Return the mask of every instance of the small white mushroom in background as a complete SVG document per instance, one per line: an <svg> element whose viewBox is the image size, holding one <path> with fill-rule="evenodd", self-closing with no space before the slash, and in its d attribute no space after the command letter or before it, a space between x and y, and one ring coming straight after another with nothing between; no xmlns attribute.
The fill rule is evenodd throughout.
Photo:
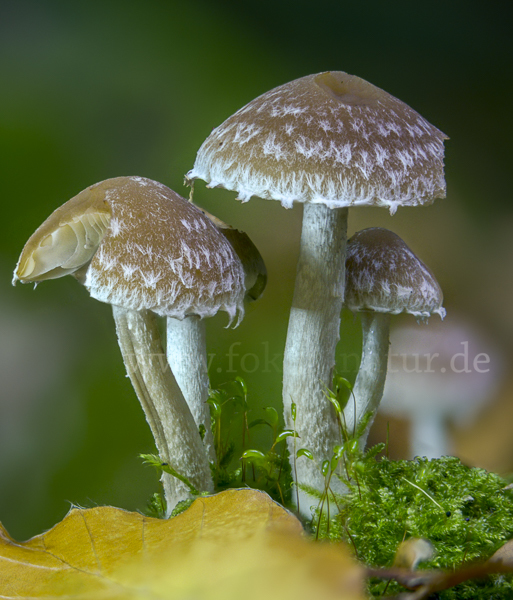
<svg viewBox="0 0 513 600"><path fill-rule="evenodd" d="M370 427L381 400L386 379L389 347L390 316L404 312L412 314L421 321L436 313L444 319L445 310L442 306L443 297L441 289L429 268L421 262L398 235L384 228L369 228L356 233L349 239L346 266L346 305L351 311L360 313L362 328L362 354L360 366L353 390L354 398L350 399L344 411L344 418L349 433L356 431L365 414L371 413L372 417L360 437L360 446L364 448Z"/></svg>
<svg viewBox="0 0 513 600"><path fill-rule="evenodd" d="M225 310L232 320L243 315L246 277L243 264L226 238L199 209L162 184L140 177L118 177L93 185L60 207L38 228L25 245L14 274L13 282L37 282L71 274L86 287L92 297L112 305L119 343L127 370L145 413L161 457L199 490L213 491L213 486L207 452L202 443L195 421L163 353L156 315L184 319L190 314L204 318ZM163 482L169 512L178 501L189 496L189 490L181 481L164 474Z"/></svg>
<svg viewBox="0 0 513 600"><path fill-rule="evenodd" d="M283 402L286 427L292 428L291 403L297 404L296 429L304 446L308 445L318 463L332 456L333 447L341 442L336 416L324 393L332 385L336 346L339 339L340 316L344 295L345 252L348 206L384 206L394 213L398 207L423 205L445 196L443 161L445 135L403 102L360 78L343 72L332 71L307 76L273 89L252 101L216 128L202 144L188 179L204 179L210 187L220 187L237 192L240 200L247 201L253 196L280 201L285 208L291 208L295 202L304 203L300 253L284 358ZM324 491L324 478L314 461L297 460L297 481Z"/></svg>
<svg viewBox="0 0 513 600"><path fill-rule="evenodd" d="M410 457L421 456L432 458L454 453L449 434L449 423L461 427L468 426L476 417L481 409L496 396L503 380L503 359L499 349L493 344L472 324L460 318L454 318L452 314L442 323L431 323L426 329L404 324L392 329L389 365L389 371L380 408L383 417L392 416L406 418L410 421Z"/></svg>

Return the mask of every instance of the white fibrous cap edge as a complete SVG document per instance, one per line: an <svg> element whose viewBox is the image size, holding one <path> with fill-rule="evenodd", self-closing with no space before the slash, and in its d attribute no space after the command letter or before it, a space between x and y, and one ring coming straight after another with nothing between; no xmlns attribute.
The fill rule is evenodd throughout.
<svg viewBox="0 0 513 600"><path fill-rule="evenodd" d="M148 293L140 288L133 290L128 281L124 286L118 282L109 286L104 285L104 275L99 275L94 265L86 271L84 284L92 297L99 301L137 311L144 310L150 310L160 316L175 318L181 320L188 316L193 315L203 318L212 317L222 310L229 314L229 327L237 316L236 327L244 317L244 301L242 284L240 293L223 293L215 299L210 299L196 292L188 294L180 285L173 288L155 289ZM243 275L242 270L240 276L242 281Z"/></svg>
<svg viewBox="0 0 513 600"><path fill-rule="evenodd" d="M362 189L358 191L347 182L341 180L338 189L334 190L332 195L325 195L320 187L313 187L304 192L305 188L299 182L292 184L290 189L285 191L281 188L264 182L260 186L248 187L247 181L243 186L231 179L223 182L218 179L211 180L209 175L195 167L187 173L187 178L192 181L200 179L206 182L208 188L220 188L237 193L236 199L244 203L255 197L267 200L272 200L280 202L284 209L291 209L295 203L303 203L322 204L332 209L371 206L387 208L392 216L400 206L415 206L432 204L436 199L445 197L445 193L440 193L433 187L430 194L426 194L421 201L414 188L400 200L394 198L388 199L390 192L387 188L366 190ZM288 182L292 181L291 177Z"/></svg>
<svg viewBox="0 0 513 600"><path fill-rule="evenodd" d="M136 311L149 310L160 316L174 318L181 320L192 315L197 316L202 319L215 316L218 312L223 311L227 313L229 317L228 328L236 318L235 328L242 322L244 314L244 303L242 293L231 301L219 302L190 302L188 296L181 303L178 299L172 302L169 294L165 294L160 302L159 297L147 296L139 289L136 293L127 286L116 285L109 289L96 284L94 273L89 268L84 284L92 298L105 303Z"/></svg>
<svg viewBox="0 0 513 600"><path fill-rule="evenodd" d="M355 313L362 312L376 312L384 314L398 315L403 313L412 315L419 321L424 322L434 315L439 315L442 320L446 317L446 309L442 307L438 307L431 310L419 311L409 310L405 308L388 309L378 306L372 306L370 303L368 306L362 307L346 304L346 306L350 311Z"/></svg>

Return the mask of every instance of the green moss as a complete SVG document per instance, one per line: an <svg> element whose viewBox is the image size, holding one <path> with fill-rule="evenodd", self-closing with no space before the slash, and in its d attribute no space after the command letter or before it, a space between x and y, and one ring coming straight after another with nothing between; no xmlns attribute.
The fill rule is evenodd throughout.
<svg viewBox="0 0 513 600"><path fill-rule="evenodd" d="M189 499L178 502L178 503L175 507L171 513L170 518L171 518L175 517L184 512L191 506L195 499L196 498L189 498Z"/></svg>
<svg viewBox="0 0 513 600"><path fill-rule="evenodd" d="M455 457L444 457L439 459L418 458L412 461L369 460L365 458L355 466L350 495L337 499L342 513L329 523L322 521L318 537L346 540L354 549L359 559L367 565L378 566L391 566L399 543L411 537L421 537L431 540L437 555L428 563L422 564L422 568L455 569L464 563L488 558L507 540L513 538L513 497L511 492L504 489L506 482L498 476L481 469L466 467ZM513 598L511 578L498 577L480 582L469 582L439 594L442 599ZM386 584L380 581L373 581L370 588L374 596L382 595ZM390 584L386 594L397 593L401 588L396 584Z"/></svg>

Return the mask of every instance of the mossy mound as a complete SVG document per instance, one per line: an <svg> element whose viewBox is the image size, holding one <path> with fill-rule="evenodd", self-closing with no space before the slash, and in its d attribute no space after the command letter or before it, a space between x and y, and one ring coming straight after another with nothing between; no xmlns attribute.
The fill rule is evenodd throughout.
<svg viewBox="0 0 513 600"><path fill-rule="evenodd" d="M467 467L454 457L435 459L417 458L412 461L391 461L385 458L376 460L370 456L353 464L350 494L338 499L341 513L328 524L325 519L321 524L320 537L343 539L354 548L359 560L370 566L391 566L398 546L403 540L413 537L426 538L433 544L436 554L432 560L421 565L423 569L456 569L466 563L487 559L507 540L513 538L513 493L506 488L507 482L497 475L481 469ZM446 600L513 598L513 578L498 576L478 582L471 581L441 593L440 598ZM371 581L370 592L378 597L385 591L386 582ZM387 595L399 592L403 588L391 583L387 590Z"/></svg>

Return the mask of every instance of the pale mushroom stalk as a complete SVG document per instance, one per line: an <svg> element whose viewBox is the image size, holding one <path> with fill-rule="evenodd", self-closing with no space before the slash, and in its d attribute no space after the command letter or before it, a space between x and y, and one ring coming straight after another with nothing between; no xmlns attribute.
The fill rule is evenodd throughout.
<svg viewBox="0 0 513 600"><path fill-rule="evenodd" d="M203 491L214 491L208 463L196 425L191 413L172 371L168 365L163 350L156 317L154 313L147 310L137 311L113 306L113 312L119 344L127 371L151 429L160 457L181 475L185 475L196 489ZM171 475L163 474L162 480L169 513L179 501L184 500L190 496L190 490L180 481Z"/></svg>
<svg viewBox="0 0 513 600"><path fill-rule="evenodd" d="M360 313L362 332L362 350L360 366L351 396L344 412L345 424L349 435L353 436L359 424L367 413L373 413L359 439L360 448L364 449L369 431L382 398L386 378L389 349L390 314L386 313L365 311Z"/></svg>
<svg viewBox="0 0 513 600"><path fill-rule="evenodd" d="M197 427L201 425L205 426L205 433L203 441L210 462L215 462L216 459L209 406L207 402L209 395L209 383L207 357L205 322L197 316L191 315L182 320L167 318L167 359L178 384L185 398L193 416Z"/></svg>
<svg viewBox="0 0 513 600"><path fill-rule="evenodd" d="M350 399L344 410L344 418L350 435L357 430L366 413L371 412L373 416L359 437L360 447L364 448L372 420L382 398L387 370L389 344L390 316L404 312L412 314L419 320L426 319L433 314L438 314L443 320L446 310L442 307L443 293L432 272L411 250L397 234L382 228L370 228L358 232L349 240L347 248L345 303L350 310L361 313L361 319L363 339L361 364L353 392L355 397Z"/></svg>
<svg viewBox="0 0 513 600"><path fill-rule="evenodd" d="M437 412L424 409L419 411L411 421L410 428L411 452L413 457L417 456L430 458L437 458L451 454L451 446L447 438L446 431L448 426L445 418Z"/></svg>
<svg viewBox="0 0 513 600"><path fill-rule="evenodd" d="M207 402L209 394L208 359L207 353L205 324L204 320L195 315L188 315L182 320L167 318L167 359L193 415L197 426L204 425L205 429L204 443L210 462L216 462L215 447L212 432L209 406ZM200 209L229 243L241 263L244 273L245 300L254 301L261 297L267 283L267 273L264 261L257 248L245 233L233 228L205 210Z"/></svg>
<svg viewBox="0 0 513 600"><path fill-rule="evenodd" d="M345 256L348 208L330 208L322 204L305 204L304 209L300 252L293 300L289 321L284 360L283 387L284 414L287 427L292 429L291 402L297 404L296 428L300 435L300 445L311 450L316 458L322 460L332 456L334 446L340 443L341 437L333 407L325 395L326 388L331 388L335 363L335 349L339 339L340 317L344 295ZM298 459L296 463L298 481L312 486L320 490L324 488L324 478L317 466L310 460ZM338 489L339 479L333 478L331 483ZM293 452L292 444L289 449Z"/></svg>

